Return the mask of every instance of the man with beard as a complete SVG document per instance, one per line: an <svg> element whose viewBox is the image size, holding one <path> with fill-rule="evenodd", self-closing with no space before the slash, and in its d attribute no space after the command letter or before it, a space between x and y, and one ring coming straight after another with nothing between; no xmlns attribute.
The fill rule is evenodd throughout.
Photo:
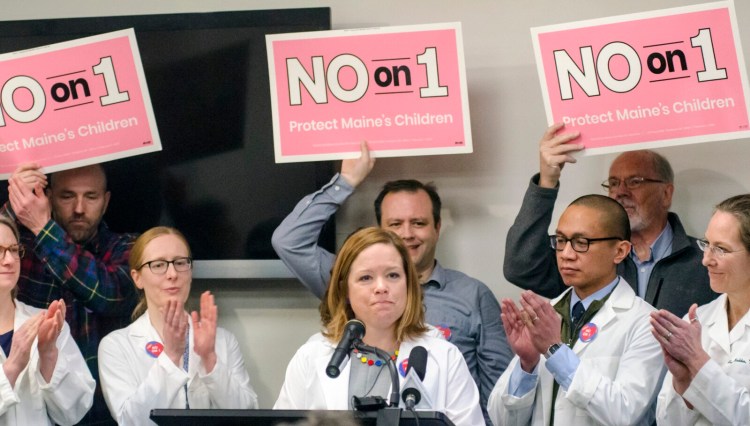
<svg viewBox="0 0 750 426"><path fill-rule="evenodd" d="M35 307L46 308L53 300L64 299L67 307L66 320L92 374L97 381L97 389L93 407L81 424L114 424L102 396L98 381L97 351L100 340L111 331L125 327L138 300L128 267L128 259L135 235L112 233L102 221L110 198L105 173L101 165L94 165L58 172L51 175L49 183L37 164L21 164L8 180L9 201L3 208L3 213L16 219L21 231L21 241L28 253L22 260L20 278L18 284L18 299Z"/></svg>
<svg viewBox="0 0 750 426"><path fill-rule="evenodd" d="M674 174L668 161L656 152L642 150L623 153L614 160L610 168L608 179L602 183L608 194L625 208L630 221L632 248L627 258L618 265L618 274L627 280L639 296L655 307L668 310L679 316L686 314L691 303L706 304L718 295L710 289L707 271L701 264L702 256L694 238L687 235L677 215L669 211L674 189ZM506 279L519 287L532 290L546 297L557 297L566 287L558 271L555 256L548 256L549 248L547 234L559 188L561 171L565 164L577 162L572 154L583 149L583 145L574 143L580 132L562 133L563 123L558 123L549 127L540 141L540 173L532 177L519 212L507 236L503 270Z"/></svg>
<svg viewBox="0 0 750 426"><path fill-rule="evenodd" d="M402 238L416 267L423 293L426 322L440 330L445 338L460 349L480 393L480 403L486 419L486 401L495 383L508 364L513 355L507 342L501 321L499 304L490 289L483 283L461 272L445 268L434 258L441 228L441 200L433 186L414 180L398 180L386 183L374 203L377 222L380 227L393 231ZM281 259L305 286L319 298L324 298L336 256L317 245L322 227L374 168L374 158L370 158L367 144L362 142L360 159L343 160L340 174L318 191L305 197L275 230L272 240L273 246Z"/></svg>

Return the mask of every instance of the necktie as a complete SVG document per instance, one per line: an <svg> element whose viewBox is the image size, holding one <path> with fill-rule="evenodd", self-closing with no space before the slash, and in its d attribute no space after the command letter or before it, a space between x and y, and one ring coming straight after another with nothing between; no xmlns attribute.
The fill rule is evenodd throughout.
<svg viewBox="0 0 750 426"><path fill-rule="evenodd" d="M579 301L574 305L571 316L572 328L576 328L580 319L583 317L585 310L581 301Z"/></svg>

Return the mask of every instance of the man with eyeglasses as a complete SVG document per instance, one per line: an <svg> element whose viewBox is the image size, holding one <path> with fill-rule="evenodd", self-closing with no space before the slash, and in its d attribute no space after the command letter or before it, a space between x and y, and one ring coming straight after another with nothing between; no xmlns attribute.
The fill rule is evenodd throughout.
<svg viewBox="0 0 750 426"><path fill-rule="evenodd" d="M656 152L643 150L623 153L616 158L611 165L608 179L601 184L608 194L624 207L630 220L632 249L628 256L618 267L618 273L628 281L638 295L657 308L667 310L682 317L692 303L706 304L718 295L710 289L707 271L701 264L702 256L694 238L687 235L677 215L669 211L674 189L674 174L668 161ZM558 123L549 127L540 141L540 172L532 178L518 215L507 236L503 269L505 278L519 287L532 290L546 297L556 297L566 288L558 271L554 257L548 256L547 234L559 188L561 172L566 163L576 163L573 154L585 148L576 142L579 132L562 132L564 124Z"/></svg>
<svg viewBox="0 0 750 426"><path fill-rule="evenodd" d="M38 164L21 164L9 178L9 201L2 208L2 213L15 219L21 232L21 242L29 253L23 258L18 286L18 299L35 307L46 308L53 300L64 299L67 307L66 320L90 370L97 383L94 406L80 424L114 424L104 401L99 384L97 354L100 340L110 332L127 326L138 299L128 266L128 257L136 235L112 233L102 220L110 198L104 168L99 164L58 172L51 175L48 186L47 179Z"/></svg>
<svg viewBox="0 0 750 426"><path fill-rule="evenodd" d="M665 367L660 346L651 334L649 315L655 309L638 297L626 280L617 274L617 265L629 256L631 232L627 214L621 205L606 196L594 194L577 198L562 214L554 235L545 238L552 247L545 256L555 258L559 273L568 290L550 302L529 291L522 292L519 308L511 299L502 299L502 317L508 340L516 356L498 381L489 399L488 410L494 423L501 425L593 425L608 424L651 425L654 419L654 402L660 387Z"/></svg>

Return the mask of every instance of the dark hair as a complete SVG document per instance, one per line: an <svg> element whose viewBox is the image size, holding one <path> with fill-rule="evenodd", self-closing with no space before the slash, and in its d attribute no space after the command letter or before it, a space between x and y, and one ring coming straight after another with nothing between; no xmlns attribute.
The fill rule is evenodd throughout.
<svg viewBox="0 0 750 426"><path fill-rule="evenodd" d="M720 203L715 207L715 211L720 211L731 214L739 221L739 232L741 240L746 250L750 252L750 194L742 194L728 198Z"/></svg>
<svg viewBox="0 0 750 426"><path fill-rule="evenodd" d="M411 179L407 180L400 180L390 181L385 184L375 200L374 205L377 223L381 226L382 208L382 203L386 195L390 193L403 192L415 193L419 191L425 191L430 198L432 203L432 210L434 225L437 229L441 220L440 214L442 205L441 200L437 192L437 189L433 183L424 184L416 180Z"/></svg>
<svg viewBox="0 0 750 426"><path fill-rule="evenodd" d="M615 200L607 196L596 194L591 194L580 197L572 202L570 206L574 205L588 207L599 211L603 213L603 225L607 231L624 240L629 241L631 237L631 232L628 215L625 209Z"/></svg>

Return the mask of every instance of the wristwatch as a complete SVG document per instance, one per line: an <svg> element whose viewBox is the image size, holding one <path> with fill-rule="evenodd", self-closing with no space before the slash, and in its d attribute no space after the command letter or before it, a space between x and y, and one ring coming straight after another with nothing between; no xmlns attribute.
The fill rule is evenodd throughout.
<svg viewBox="0 0 750 426"><path fill-rule="evenodd" d="M561 341L560 343L556 343L551 345L548 349L544 355L545 359L549 359L563 344Z"/></svg>

